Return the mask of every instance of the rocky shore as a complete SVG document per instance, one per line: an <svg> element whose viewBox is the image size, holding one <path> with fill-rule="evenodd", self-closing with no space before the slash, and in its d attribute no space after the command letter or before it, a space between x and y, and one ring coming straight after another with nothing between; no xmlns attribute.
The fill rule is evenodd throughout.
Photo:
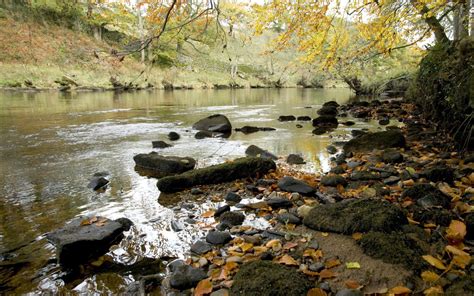
<svg viewBox="0 0 474 296"><path fill-rule="evenodd" d="M371 294L382 295L469 295L474 293L472 256L474 243L474 156L456 151L449 138L433 128L432 124L422 118L417 106L401 100L375 101L358 102L340 106L334 102L327 102L318 113L320 117L312 119L315 135L329 133L340 124L352 125L345 117L349 114L361 120L378 120L382 131L353 130L352 140L328 148L332 155L333 167L327 174L310 174L297 169L304 161L300 156L278 157L255 146L250 149L249 157L202 169L194 169L193 159L185 161L191 167L182 170L175 167L165 178L161 173L157 186L163 191L159 201L170 199L179 205L209 198L218 206L212 210L194 214L189 223L200 225L208 233L192 244L184 259L167 260L166 272L138 277L125 293L137 294L158 292L167 295L332 295L342 296ZM227 133L231 130L230 122L223 125L199 128L200 132ZM269 227L259 227L255 220L264 220ZM296 117L284 116L281 120L296 121ZM146 167L151 162L140 160Z"/></svg>

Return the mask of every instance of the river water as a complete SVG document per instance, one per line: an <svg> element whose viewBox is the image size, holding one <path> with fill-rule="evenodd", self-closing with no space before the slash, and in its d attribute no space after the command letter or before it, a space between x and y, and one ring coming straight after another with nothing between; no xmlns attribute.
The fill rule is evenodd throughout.
<svg viewBox="0 0 474 296"><path fill-rule="evenodd" d="M190 244L202 234L198 228L188 227L183 231L175 232L170 228L170 221L184 217L179 208L161 205L155 179L143 177L134 171L133 155L152 151L151 140L167 140L166 135L171 131L179 132L181 139L173 143L173 147L159 151L165 155L188 156L196 158L200 167L243 156L248 145L254 144L281 156L298 152L309 162L301 169L312 171L324 171L329 169L329 155L325 148L332 142L349 138L350 128L341 126L333 133L320 136L311 135L311 123L302 121L303 128L296 128L297 122L278 122L279 115L307 115L314 118L318 109L324 102L332 100L343 103L350 99L351 93L346 89L246 89L242 90L188 90L170 92L160 91L125 93L106 92L67 94L52 92L30 93L0 93L0 271L0 295L5 288L17 293L74 291L92 293L119 293L131 281L133 277L107 274L93 275L72 284L66 284L60 279L61 273L53 259L55 250L44 238L44 234L62 226L73 218L83 215L100 215L112 218L127 217L134 222L135 226L124 241L110 255L118 262L129 264L143 257L159 258L163 256L182 257L189 248ZM235 128L250 125L276 128L276 131L250 134L234 133L227 139L213 139L195 140L191 125L199 119L215 113L226 114ZM92 191L87 185L93 174L102 171L109 172L111 184L103 194ZM198 205L195 211L203 211L212 206L211 202L205 201ZM355 128L375 127L372 123L357 121Z"/></svg>

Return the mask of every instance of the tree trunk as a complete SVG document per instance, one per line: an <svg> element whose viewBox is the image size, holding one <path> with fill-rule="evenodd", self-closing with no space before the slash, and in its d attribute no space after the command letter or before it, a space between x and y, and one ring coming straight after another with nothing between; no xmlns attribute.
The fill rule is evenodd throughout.
<svg viewBox="0 0 474 296"><path fill-rule="evenodd" d="M441 24L438 19L434 16L427 16L429 17L424 17L424 20L434 34L437 43L449 43L450 41L446 34L444 27ZM418 2L418 0L411 0L412 6L416 9L418 9L418 13L422 15L426 15L429 11L429 9L426 5L422 5L419 9L420 6Z"/></svg>
<svg viewBox="0 0 474 296"><path fill-rule="evenodd" d="M138 13L138 22L139 30L141 45L142 46L144 42L144 29L143 20L140 8L138 5L137 9ZM145 61L146 54L145 49L146 48L142 47L141 54L141 62L144 63Z"/></svg>
<svg viewBox="0 0 474 296"><path fill-rule="evenodd" d="M460 35L460 27L462 24L462 22L460 18L461 12L461 7L460 5L454 10L453 21L453 40L456 41L460 39L459 37Z"/></svg>
<svg viewBox="0 0 474 296"><path fill-rule="evenodd" d="M470 6L468 3L469 19L469 36L474 36L474 0L471 0L470 2Z"/></svg>

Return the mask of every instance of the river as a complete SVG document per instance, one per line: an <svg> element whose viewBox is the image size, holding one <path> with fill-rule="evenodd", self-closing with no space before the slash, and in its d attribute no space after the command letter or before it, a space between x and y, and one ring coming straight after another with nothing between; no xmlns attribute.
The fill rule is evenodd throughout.
<svg viewBox="0 0 474 296"><path fill-rule="evenodd" d="M110 254L116 261L129 264L143 257L159 258L163 256L183 257L193 241L202 234L197 227L189 227L179 233L170 229L170 221L186 216L177 207L161 205L155 179L141 176L134 171L133 155L152 151L151 140L167 140L166 135L171 131L179 132L181 139L173 143L173 147L159 151L165 155L188 156L196 159L201 167L242 156L249 145L254 144L281 156L299 152L308 163L300 169L311 171L328 171L330 156L325 149L332 141L347 140L352 128L375 127L372 123L358 121L354 127L339 127L334 133L317 136L311 134L311 123L302 121L303 128L296 128L297 122L278 122L279 115L307 115L314 118L318 109L324 102L332 100L343 103L350 99L351 93L346 89L244 89L239 90L214 90L148 91L125 93L102 92L76 93L41 92L35 93L4 92L0 95L0 268L8 263L22 263L9 269L0 270L0 292L7 287L14 293L74 291L92 293L118 293L134 279L130 276L121 276L110 274L93 275L73 285L67 285L60 279L61 271L54 262L54 247L45 240L44 234L60 227L75 217L82 215L100 215L112 218L127 217L136 224L123 242ZM235 132L227 139L213 139L195 140L191 125L199 119L215 113L224 114L229 118L234 128L249 125L264 127L275 127L276 131L255 133L247 135ZM107 171L112 182L104 193L93 192L87 185L94 173ZM198 210L204 210L214 205L209 200L198 205Z"/></svg>

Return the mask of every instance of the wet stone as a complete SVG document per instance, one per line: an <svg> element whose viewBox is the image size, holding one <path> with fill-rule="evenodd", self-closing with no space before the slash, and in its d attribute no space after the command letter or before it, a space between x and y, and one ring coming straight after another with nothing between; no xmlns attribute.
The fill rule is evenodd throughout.
<svg viewBox="0 0 474 296"><path fill-rule="evenodd" d="M168 139L171 141L175 141L180 139L180 135L178 133L174 132L170 132L168 135Z"/></svg>
<svg viewBox="0 0 474 296"><path fill-rule="evenodd" d="M319 272L323 270L324 268L325 270L325 265L321 262L315 262L317 263L313 263L308 266L309 270L313 272Z"/></svg>
<svg viewBox="0 0 474 296"><path fill-rule="evenodd" d="M297 225L301 224L301 219L295 215L290 213L282 213L277 216L277 219L280 223L285 224L290 223L288 224L293 224Z"/></svg>
<svg viewBox="0 0 474 296"><path fill-rule="evenodd" d="M325 186L336 186L341 185L345 186L347 183L347 182L344 177L343 177L339 175L326 175L321 178L321 184Z"/></svg>
<svg viewBox="0 0 474 296"><path fill-rule="evenodd" d="M287 163L290 164L304 164L306 163L303 158L299 155L295 154L289 154L287 158Z"/></svg>
<svg viewBox="0 0 474 296"><path fill-rule="evenodd" d="M365 294L360 291L355 289L345 289L338 291L336 294L336 296L362 296Z"/></svg>
<svg viewBox="0 0 474 296"><path fill-rule="evenodd" d="M298 116L297 119L299 121L311 121L311 117L307 116Z"/></svg>
<svg viewBox="0 0 474 296"><path fill-rule="evenodd" d="M95 191L100 190L98 189L104 188L108 183L109 185L109 180L103 177L94 177L90 182L88 185L88 188L92 188Z"/></svg>
<svg viewBox="0 0 474 296"><path fill-rule="evenodd" d="M396 176L391 176L383 180L384 184L390 185L393 184L398 183L396 182L400 181L400 177Z"/></svg>
<svg viewBox="0 0 474 296"><path fill-rule="evenodd" d="M198 239L191 247L191 252L195 253L199 255L204 254L211 251L212 249L211 245L206 242L199 240Z"/></svg>
<svg viewBox="0 0 474 296"><path fill-rule="evenodd" d="M429 184L417 184L404 190L401 196L402 198L409 197L416 201L417 204L425 208L440 206L444 208L448 207L450 203L450 199L440 191L440 190Z"/></svg>
<svg viewBox="0 0 474 296"><path fill-rule="evenodd" d="M245 154L248 156L254 157L258 157L270 159L275 160L277 159L277 156L259 147L254 145L251 145L246 149Z"/></svg>
<svg viewBox="0 0 474 296"><path fill-rule="evenodd" d="M391 122L390 121L388 118L385 118L381 119L378 121L379 125L383 125L381 126L387 125Z"/></svg>
<svg viewBox="0 0 474 296"><path fill-rule="evenodd" d="M228 212L230 211L230 207L229 205L225 205L223 206L222 206L218 208L217 209L214 214L214 217L218 217L222 215L223 213Z"/></svg>
<svg viewBox="0 0 474 296"><path fill-rule="evenodd" d="M337 148L335 146L331 145L329 146L325 149L329 152L327 153L333 154L337 153Z"/></svg>
<svg viewBox="0 0 474 296"><path fill-rule="evenodd" d="M192 267L188 265L184 265L176 268L175 272L172 273L169 280L171 287L180 290L184 290L192 288L196 286L198 282L206 278L207 276L206 272L200 269Z"/></svg>
<svg viewBox="0 0 474 296"><path fill-rule="evenodd" d="M370 151L374 149L383 149L390 148L405 147L406 142L405 138L401 132L397 130L388 130L390 131L385 131L373 133L368 133L360 136L351 140L343 146L344 151L349 152L365 152Z"/></svg>
<svg viewBox="0 0 474 296"><path fill-rule="evenodd" d="M293 206L293 203L289 200L285 198L271 198L266 201L267 204L274 209L283 208L289 208Z"/></svg>
<svg viewBox="0 0 474 296"><path fill-rule="evenodd" d="M206 237L206 241L211 244L217 245L224 244L232 240L232 238L229 232L219 231L210 231Z"/></svg>
<svg viewBox="0 0 474 296"><path fill-rule="evenodd" d="M362 171L356 171L352 173L350 179L356 181L362 181L377 180L381 179L381 178L380 174L376 172Z"/></svg>
<svg viewBox="0 0 474 296"><path fill-rule="evenodd" d="M201 189L197 188L192 188L190 192L192 195L199 195L204 193Z"/></svg>
<svg viewBox="0 0 474 296"><path fill-rule="evenodd" d="M454 179L454 170L449 167L445 165L439 165L429 168L423 172L423 175L429 180L433 182L437 182L441 181L443 182L452 183Z"/></svg>
<svg viewBox="0 0 474 296"><path fill-rule="evenodd" d="M232 202L237 203L241 201L242 199L239 195L233 192L228 192L225 197L224 199L229 202Z"/></svg>
<svg viewBox="0 0 474 296"><path fill-rule="evenodd" d="M193 124L193 129L210 132L217 132L226 134L230 134L232 131L232 126L229 120L226 116L220 114L216 114L208 117L204 118Z"/></svg>
<svg viewBox="0 0 474 296"><path fill-rule="evenodd" d="M278 183L278 187L282 190L289 192L297 192L304 195L310 195L314 193L315 189L306 183L300 180L295 179L291 177L285 177L281 179L280 179Z"/></svg>
<svg viewBox="0 0 474 296"><path fill-rule="evenodd" d="M152 147L155 148L162 149L172 147L172 145L167 143L164 141L152 141Z"/></svg>
<svg viewBox="0 0 474 296"><path fill-rule="evenodd" d="M341 174L345 173L345 169L340 165L335 166L337 167L332 168L330 172L336 174Z"/></svg>
<svg viewBox="0 0 474 296"><path fill-rule="evenodd" d="M278 121L284 122L289 121L295 121L296 119L296 117L292 115L281 115L280 117L279 115Z"/></svg>
<svg viewBox="0 0 474 296"><path fill-rule="evenodd" d="M400 152L392 150L385 150L382 155L382 161L386 163L399 163L403 161L404 159L403 155Z"/></svg>
<svg viewBox="0 0 474 296"><path fill-rule="evenodd" d="M235 226L240 225L244 222L245 218L245 215L239 212L233 211L226 211L228 212L224 212L220 217L220 223L225 224L231 226Z"/></svg>

